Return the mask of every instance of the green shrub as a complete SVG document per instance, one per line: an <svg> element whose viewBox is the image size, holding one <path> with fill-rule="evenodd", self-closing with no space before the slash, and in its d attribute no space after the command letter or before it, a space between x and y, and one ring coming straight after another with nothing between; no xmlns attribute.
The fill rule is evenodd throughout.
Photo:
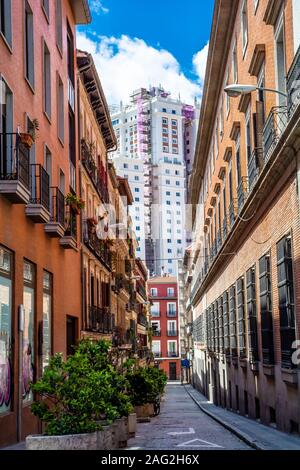
<svg viewBox="0 0 300 470"><path fill-rule="evenodd" d="M158 396L164 393L164 391L167 380L166 374L161 370L154 367L151 366L147 367L141 367L134 370L130 370L126 375L128 383L128 392L130 396L132 404L135 406L143 405L149 403L154 403Z"/></svg>
<svg viewBox="0 0 300 470"><path fill-rule="evenodd" d="M50 361L44 372L43 376L32 388L43 400L36 402L31 407L33 414L40 418L46 425L46 434L53 435L74 434L94 431L101 428L99 421L104 420L111 422L122 416L127 416L133 409L126 391L127 383L126 378L119 374L112 366L109 361L109 351L110 345L107 341L92 342L84 339L79 345L74 354L64 361L61 355L57 354Z"/></svg>

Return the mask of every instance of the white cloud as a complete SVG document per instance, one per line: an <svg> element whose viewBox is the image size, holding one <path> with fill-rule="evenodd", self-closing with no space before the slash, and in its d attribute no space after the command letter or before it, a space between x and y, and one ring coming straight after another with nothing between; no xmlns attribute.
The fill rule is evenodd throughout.
<svg viewBox="0 0 300 470"><path fill-rule="evenodd" d="M207 60L209 48L209 43L207 43L207 45L201 50L196 53L193 57L193 62L195 73L198 75L200 83L202 84L204 83L206 67Z"/></svg>
<svg viewBox="0 0 300 470"><path fill-rule="evenodd" d="M105 14L109 12L109 9L103 5L103 2L99 0L90 0L89 4L92 12L98 15L102 13L106 13Z"/></svg>
<svg viewBox="0 0 300 470"><path fill-rule="evenodd" d="M180 92L181 99L191 104L195 97L200 97L202 92L201 81L204 73L200 65L204 63L204 58L207 53L200 51L194 56L193 61L195 72L199 74L199 82L191 80L184 75L176 58L168 51L150 46L143 39L133 38L123 35L119 38L93 35L88 37L85 33L77 33L77 47L92 54L109 104L118 104L121 100L126 103L132 91L141 87L156 86L161 85L176 98Z"/></svg>

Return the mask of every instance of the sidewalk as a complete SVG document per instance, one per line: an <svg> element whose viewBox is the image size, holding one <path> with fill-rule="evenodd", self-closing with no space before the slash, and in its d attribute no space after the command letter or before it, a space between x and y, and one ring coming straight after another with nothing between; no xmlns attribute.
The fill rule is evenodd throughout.
<svg viewBox="0 0 300 470"><path fill-rule="evenodd" d="M229 430L247 443L252 447L258 450L300 450L300 438L292 435L286 434L270 427L261 424L253 420L229 411L215 405L207 400L207 398L190 385L186 385L185 388L191 397L201 410L227 429Z"/></svg>

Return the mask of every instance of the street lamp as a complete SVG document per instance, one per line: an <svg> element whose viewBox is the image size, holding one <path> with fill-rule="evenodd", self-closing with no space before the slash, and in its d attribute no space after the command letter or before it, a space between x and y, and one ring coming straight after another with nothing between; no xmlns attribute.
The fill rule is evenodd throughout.
<svg viewBox="0 0 300 470"><path fill-rule="evenodd" d="M281 91L276 89L272 89L263 87L259 87L255 85L236 84L232 84L225 87L224 90L229 96L235 98L239 96L248 94L254 91L267 91L276 93L287 98L287 94Z"/></svg>

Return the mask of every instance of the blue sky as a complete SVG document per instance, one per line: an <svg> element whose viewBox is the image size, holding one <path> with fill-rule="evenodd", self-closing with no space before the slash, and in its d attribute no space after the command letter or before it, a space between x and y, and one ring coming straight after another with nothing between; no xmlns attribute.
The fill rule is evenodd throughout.
<svg viewBox="0 0 300 470"><path fill-rule="evenodd" d="M181 97L187 101L191 101L194 96L201 96L207 51L207 45L210 33L214 0L191 0L185 3L181 0L167 0L163 1L153 0L89 0L93 16L92 25L78 28L78 47L93 53L95 62L106 94L110 103L126 100L126 96L134 89L140 86L157 85L161 84L175 95L180 93ZM117 86L118 77L122 83Z"/></svg>

